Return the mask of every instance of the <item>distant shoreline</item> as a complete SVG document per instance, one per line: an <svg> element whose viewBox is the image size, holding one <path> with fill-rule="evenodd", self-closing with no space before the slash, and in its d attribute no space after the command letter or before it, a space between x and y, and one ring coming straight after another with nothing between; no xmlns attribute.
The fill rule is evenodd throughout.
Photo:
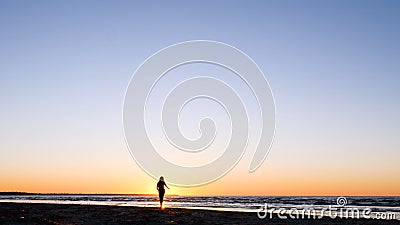
<svg viewBox="0 0 400 225"><path fill-rule="evenodd" d="M0 192L0 195L6 196L9 195L85 195L94 196L92 195L101 196L158 196L155 194L108 194L100 193L102 194L90 193L39 193L21 192ZM167 196L180 196L175 194L169 195L167 194Z"/></svg>

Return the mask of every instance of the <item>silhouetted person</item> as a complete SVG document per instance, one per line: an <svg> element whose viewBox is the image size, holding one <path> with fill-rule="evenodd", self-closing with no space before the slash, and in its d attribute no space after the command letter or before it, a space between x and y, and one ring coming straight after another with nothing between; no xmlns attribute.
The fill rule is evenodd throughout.
<svg viewBox="0 0 400 225"><path fill-rule="evenodd" d="M165 190L164 186L168 188L169 190L169 188L164 181L164 177L162 176L161 176L157 184L157 189L159 193L160 208L162 208L163 198L164 198Z"/></svg>

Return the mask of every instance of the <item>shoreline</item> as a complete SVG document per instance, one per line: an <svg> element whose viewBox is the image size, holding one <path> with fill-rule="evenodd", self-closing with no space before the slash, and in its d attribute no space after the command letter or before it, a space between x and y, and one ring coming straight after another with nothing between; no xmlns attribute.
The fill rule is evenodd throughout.
<svg viewBox="0 0 400 225"><path fill-rule="evenodd" d="M0 202L0 224L130 224L134 223L157 224L163 223L166 224L361 224L398 224L397 220L352 219L330 218L326 217L319 219L308 218L302 219L280 219L274 215L272 218L259 219L256 212L234 212L220 211L201 209L168 208L162 210L154 207L115 206L93 205L63 204L35 203L10 203Z"/></svg>

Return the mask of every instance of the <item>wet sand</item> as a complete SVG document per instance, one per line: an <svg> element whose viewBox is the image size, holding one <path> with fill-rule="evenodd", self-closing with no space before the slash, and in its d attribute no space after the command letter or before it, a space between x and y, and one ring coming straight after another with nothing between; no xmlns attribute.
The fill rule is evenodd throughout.
<svg viewBox="0 0 400 225"><path fill-rule="evenodd" d="M167 208L163 210L157 208L135 207L83 205L45 204L5 203L0 203L0 224L327 224L325 225L337 224L399 224L398 221L363 219L333 219L329 218L317 219L280 219L276 217L271 219L259 219L256 213L236 212L227 212L203 210L191 209Z"/></svg>

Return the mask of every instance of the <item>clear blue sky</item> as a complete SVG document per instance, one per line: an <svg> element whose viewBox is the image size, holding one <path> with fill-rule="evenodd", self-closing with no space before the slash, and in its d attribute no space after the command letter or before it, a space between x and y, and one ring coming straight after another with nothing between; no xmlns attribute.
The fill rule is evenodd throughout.
<svg viewBox="0 0 400 225"><path fill-rule="evenodd" d="M0 1L0 179L12 184L8 186L0 186L0 190L24 189L23 184L8 177L15 171L24 180L23 174L35 176L49 170L67 171L71 167L80 167L88 177L93 171L84 170L84 165L96 165L95 159L103 163L108 160L112 166L113 161L134 164L133 160L121 160L129 155L124 142L122 127L122 107L125 90L134 71L146 58L160 49L178 42L196 39L206 39L220 41L237 47L253 58L266 75L275 97L277 112L277 126L275 143L271 151L270 165L286 163L294 164L300 168L306 165L329 166L354 164L365 170L376 164L381 173L400 173L397 165L400 158L400 90L400 1L145 1L138 3L131 1ZM63 191L61 185L49 190ZM400 189L398 182L389 187ZM127 170L140 170L129 165ZM107 188L103 191L119 191ZM136 191L144 191L137 186Z"/></svg>

